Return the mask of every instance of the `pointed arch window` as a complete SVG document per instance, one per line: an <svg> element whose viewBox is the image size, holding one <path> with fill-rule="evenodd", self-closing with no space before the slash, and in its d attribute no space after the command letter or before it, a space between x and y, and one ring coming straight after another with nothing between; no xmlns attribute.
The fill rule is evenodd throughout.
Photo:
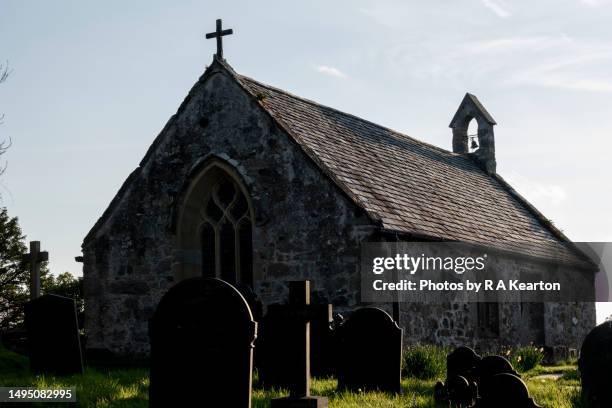
<svg viewBox="0 0 612 408"><path fill-rule="evenodd" d="M218 277L230 283L240 283L252 285L252 232L251 219L248 200L234 180L226 176L219 179L212 187L209 194L205 197L201 213L203 221L200 231L202 260L202 275L206 277Z"/></svg>

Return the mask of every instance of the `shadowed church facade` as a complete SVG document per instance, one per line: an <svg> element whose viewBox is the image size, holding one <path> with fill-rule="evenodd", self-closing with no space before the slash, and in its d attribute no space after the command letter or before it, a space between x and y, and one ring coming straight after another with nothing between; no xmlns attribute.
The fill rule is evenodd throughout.
<svg viewBox="0 0 612 408"><path fill-rule="evenodd" d="M359 244L369 241L458 240L499 247L519 255L499 258L497 268L535 270L553 265L586 274L594 271L569 247L567 238L495 173L494 120L474 96L467 94L452 121L453 153L359 118L301 98L238 74L217 55L156 139L83 242L87 348L106 349L119 354L145 355L149 352L148 322L161 296L176 282L191 276L216 276L244 288L252 288L265 306L287 299L287 280L312 279L314 287L313 303L333 303L335 311L349 311L360 305ZM400 321L406 342L485 346L535 343L544 345L577 347L595 321L594 303L568 304L525 304L401 305ZM472 118L479 122L478 149L472 153L466 127ZM550 248L567 248L567 258L563 263L552 257Z"/></svg>

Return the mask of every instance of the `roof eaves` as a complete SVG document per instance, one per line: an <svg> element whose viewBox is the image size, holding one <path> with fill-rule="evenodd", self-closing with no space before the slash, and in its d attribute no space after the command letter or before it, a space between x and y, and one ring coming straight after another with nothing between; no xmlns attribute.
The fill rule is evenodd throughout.
<svg viewBox="0 0 612 408"><path fill-rule="evenodd" d="M86 247L87 243L93 239L106 220L115 209L118 204L126 193L129 187L135 179L140 175L141 167L134 169L126 179L105 210L87 234L83 240L82 247Z"/></svg>

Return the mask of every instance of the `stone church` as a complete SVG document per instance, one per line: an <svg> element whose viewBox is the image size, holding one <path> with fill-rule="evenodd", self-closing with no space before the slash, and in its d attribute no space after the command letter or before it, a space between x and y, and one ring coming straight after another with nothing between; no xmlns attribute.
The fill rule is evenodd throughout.
<svg viewBox="0 0 612 408"><path fill-rule="evenodd" d="M442 149L363 119L302 98L236 73L223 58L217 55L158 136L83 241L87 347L128 355L147 355L149 350L148 323L161 296L176 282L192 276L216 276L244 288L251 288L264 305L286 301L288 280L307 279L313 280L313 303L332 303L335 311L351 311L360 305L360 243L375 241L462 241L500 248L513 256L501 257L496 267L520 270L536 270L553 266L592 274L596 270L574 250L566 237L496 173L493 125L497 124L476 97L467 93L451 122L453 152ZM428 305L402 304L398 319L406 342L491 347L532 343L576 348L595 321L594 303L502 303L498 304ZM478 121L478 135L472 139L467 134L468 122ZM567 257L559 259L550 248L563 248Z"/></svg>

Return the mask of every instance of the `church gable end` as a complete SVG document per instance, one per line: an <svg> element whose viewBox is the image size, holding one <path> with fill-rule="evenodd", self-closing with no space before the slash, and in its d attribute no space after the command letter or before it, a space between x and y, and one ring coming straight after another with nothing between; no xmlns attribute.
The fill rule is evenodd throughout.
<svg viewBox="0 0 612 408"><path fill-rule="evenodd" d="M251 286L266 304L282 301L287 293L284 281L309 277L315 282L314 299L331 300L333 294L326 292L334 287L333 302L340 307L358 303L358 243L370 236L375 228L371 220L338 187L302 149L233 78L227 67L215 62L194 87L175 115L156 139L132 177L128 180L83 244L85 287L88 304L86 323L90 339L89 347L103 347L122 353L148 353L148 343L146 322L163 293L176 282L190 276L213 275L230 280L226 266L230 265L231 273L237 283ZM108 327L104 322L117 322Z"/></svg>

